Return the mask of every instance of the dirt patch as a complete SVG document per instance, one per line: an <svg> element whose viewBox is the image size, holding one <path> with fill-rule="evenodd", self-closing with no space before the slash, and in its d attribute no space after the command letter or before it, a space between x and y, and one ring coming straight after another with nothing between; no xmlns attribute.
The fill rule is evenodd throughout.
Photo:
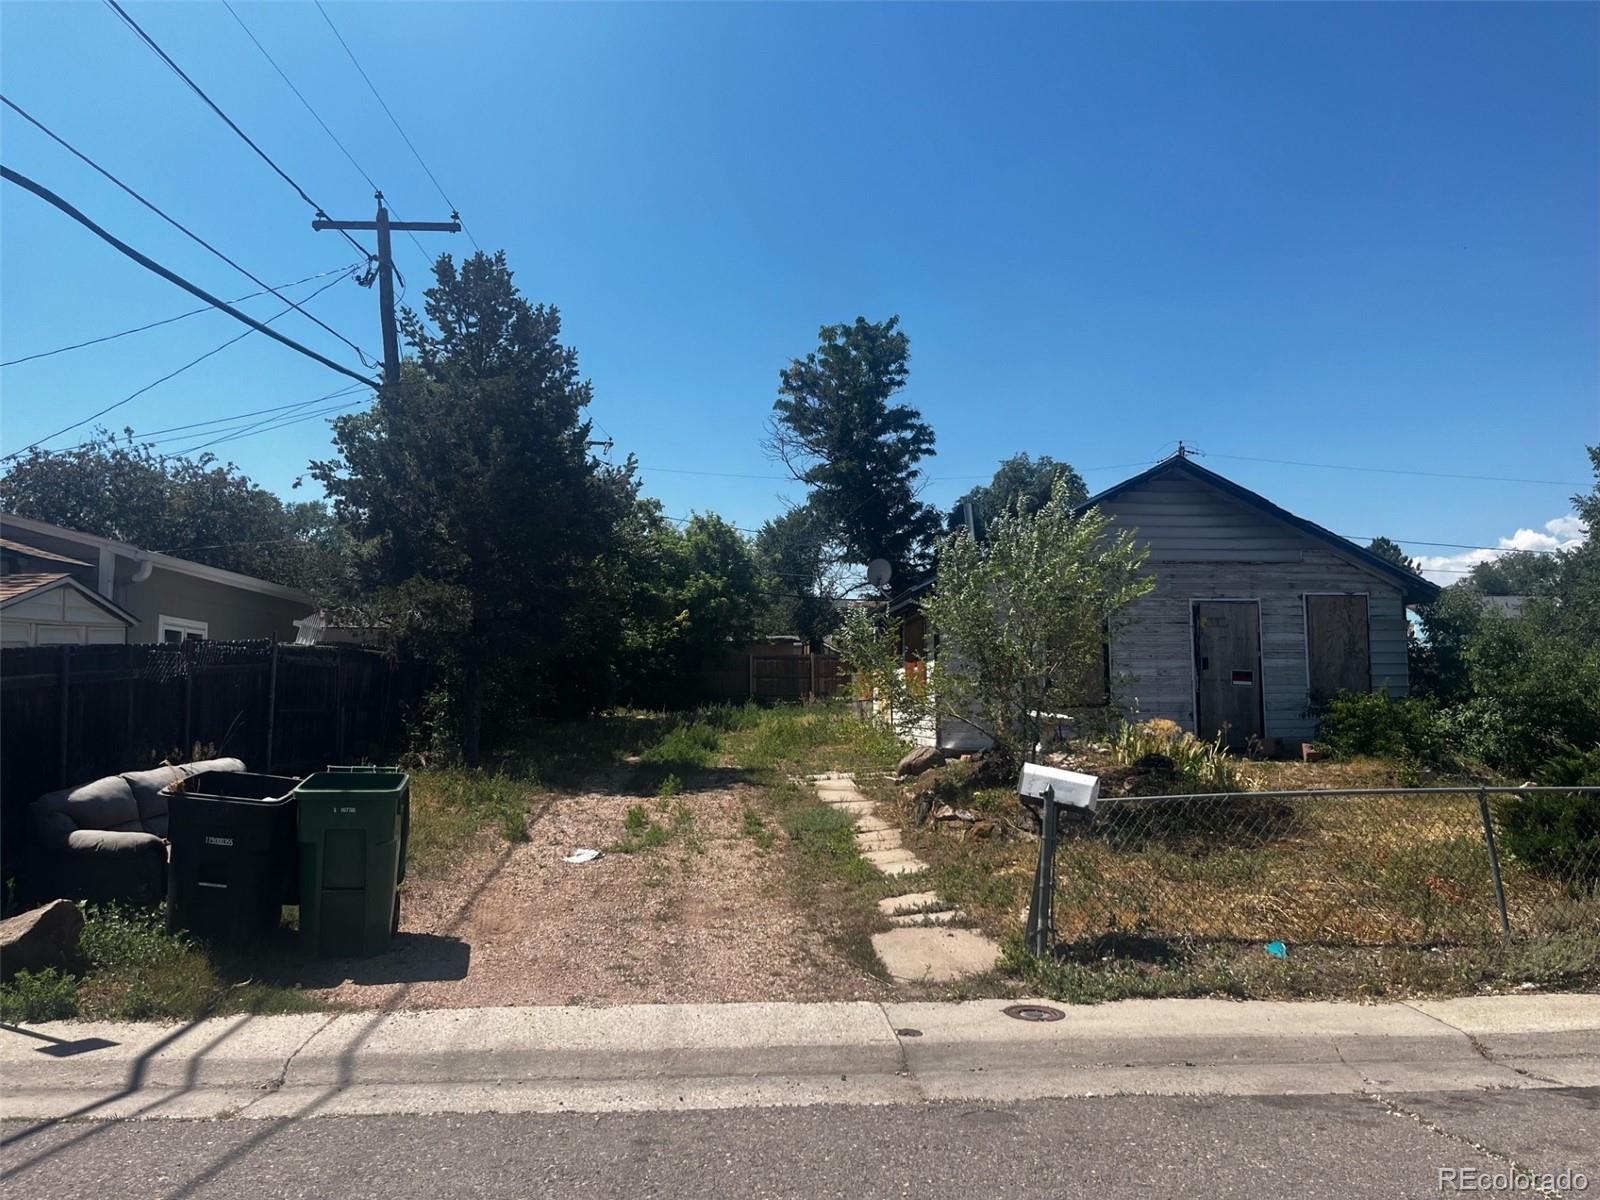
<svg viewBox="0 0 1600 1200"><path fill-rule="evenodd" d="M784 848L763 849L751 835L747 810L769 817L767 793L749 784L715 782L662 800L628 790L633 772L622 766L591 783L591 790L552 798L530 815L527 841L509 844L487 832L459 854L446 877L408 881L400 934L391 953L373 960L331 963L303 980L323 1001L360 1007L413 1008L587 1003L874 999L887 993L887 986L841 956L824 918L805 912L784 882ZM665 831L665 840L628 854L612 850L596 861L572 866L561 859L576 848L611 848L626 839L629 809L638 807Z"/></svg>

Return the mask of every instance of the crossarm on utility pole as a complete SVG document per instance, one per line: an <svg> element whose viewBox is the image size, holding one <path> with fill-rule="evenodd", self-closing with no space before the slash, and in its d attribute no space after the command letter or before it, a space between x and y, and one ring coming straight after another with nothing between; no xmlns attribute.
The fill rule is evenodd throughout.
<svg viewBox="0 0 1600 1200"><path fill-rule="evenodd" d="M320 215L311 223L314 230L375 231L377 235L380 315L384 350L384 382L386 387L398 386L400 363L394 307L393 269L391 231L398 230L408 232L460 232L462 225L454 213L449 222L411 222L391 221L380 191L376 196L379 202L375 221L336 221Z"/></svg>

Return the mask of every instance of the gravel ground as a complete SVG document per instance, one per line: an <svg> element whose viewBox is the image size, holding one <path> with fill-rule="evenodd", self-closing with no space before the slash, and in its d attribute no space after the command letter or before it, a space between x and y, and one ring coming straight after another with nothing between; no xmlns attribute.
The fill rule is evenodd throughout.
<svg viewBox="0 0 1600 1200"><path fill-rule="evenodd" d="M594 791L556 797L530 818L528 842L510 845L491 833L465 853L447 878L408 881L395 951L377 959L326 964L301 977L323 999L350 1006L415 1008L584 1003L874 999L889 995L889 988L831 950L822 917L799 908L784 880L782 843L763 853L743 829L745 807L766 813L761 789L737 782L687 790L667 803L687 805L693 821L679 827L655 798L627 793L625 768L593 783ZM667 843L630 854L613 851L586 865L566 865L561 857L580 847L609 847L622 838L627 809L638 804L673 835Z"/></svg>

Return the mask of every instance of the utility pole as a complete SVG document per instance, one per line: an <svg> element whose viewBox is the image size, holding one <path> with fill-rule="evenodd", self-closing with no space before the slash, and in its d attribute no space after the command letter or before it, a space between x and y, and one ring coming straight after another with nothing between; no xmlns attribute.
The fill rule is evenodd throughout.
<svg viewBox="0 0 1600 1200"><path fill-rule="evenodd" d="M399 380L400 360L395 315L391 231L414 232L460 232L462 227L457 213L447 222L393 222L383 202L383 193L379 191L374 194L378 204L375 221L335 221L320 213L312 222L313 230L376 231L380 310L384 357L384 382L386 389L396 386Z"/></svg>

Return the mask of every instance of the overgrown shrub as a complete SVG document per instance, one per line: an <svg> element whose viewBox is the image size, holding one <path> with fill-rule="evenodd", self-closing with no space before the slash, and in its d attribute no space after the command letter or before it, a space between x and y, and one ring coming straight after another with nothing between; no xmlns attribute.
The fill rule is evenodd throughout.
<svg viewBox="0 0 1600 1200"><path fill-rule="evenodd" d="M71 1018L77 1014L77 978L51 967L36 973L28 970L20 970L11 981L0 984L0 1021L11 1023L31 1023Z"/></svg>
<svg viewBox="0 0 1600 1200"><path fill-rule="evenodd" d="M1320 712L1318 742L1337 758L1374 757L1433 764L1441 760L1443 748L1434 711L1426 702L1412 698L1392 699L1383 693L1342 692L1330 699Z"/></svg>
<svg viewBox="0 0 1600 1200"><path fill-rule="evenodd" d="M1124 723L1111 737L1110 748L1116 761L1128 767L1156 763L1171 777L1172 792L1212 793L1244 790L1248 782L1240 778L1236 762L1223 747L1220 735L1214 743L1203 742L1170 720L1155 719L1136 724Z"/></svg>
<svg viewBox="0 0 1600 1200"><path fill-rule="evenodd" d="M1551 793L1502 796L1497 806L1503 850L1531 868L1581 886L1600 883L1600 793ZM1600 746L1587 751L1570 751L1551 760L1536 774L1537 781L1544 786L1600 786Z"/></svg>
<svg viewBox="0 0 1600 1200"><path fill-rule="evenodd" d="M1434 718L1435 736L1443 754L1458 764L1503 767L1511 757L1511 744L1507 735L1508 719L1503 706L1493 698L1479 697L1439 709Z"/></svg>

